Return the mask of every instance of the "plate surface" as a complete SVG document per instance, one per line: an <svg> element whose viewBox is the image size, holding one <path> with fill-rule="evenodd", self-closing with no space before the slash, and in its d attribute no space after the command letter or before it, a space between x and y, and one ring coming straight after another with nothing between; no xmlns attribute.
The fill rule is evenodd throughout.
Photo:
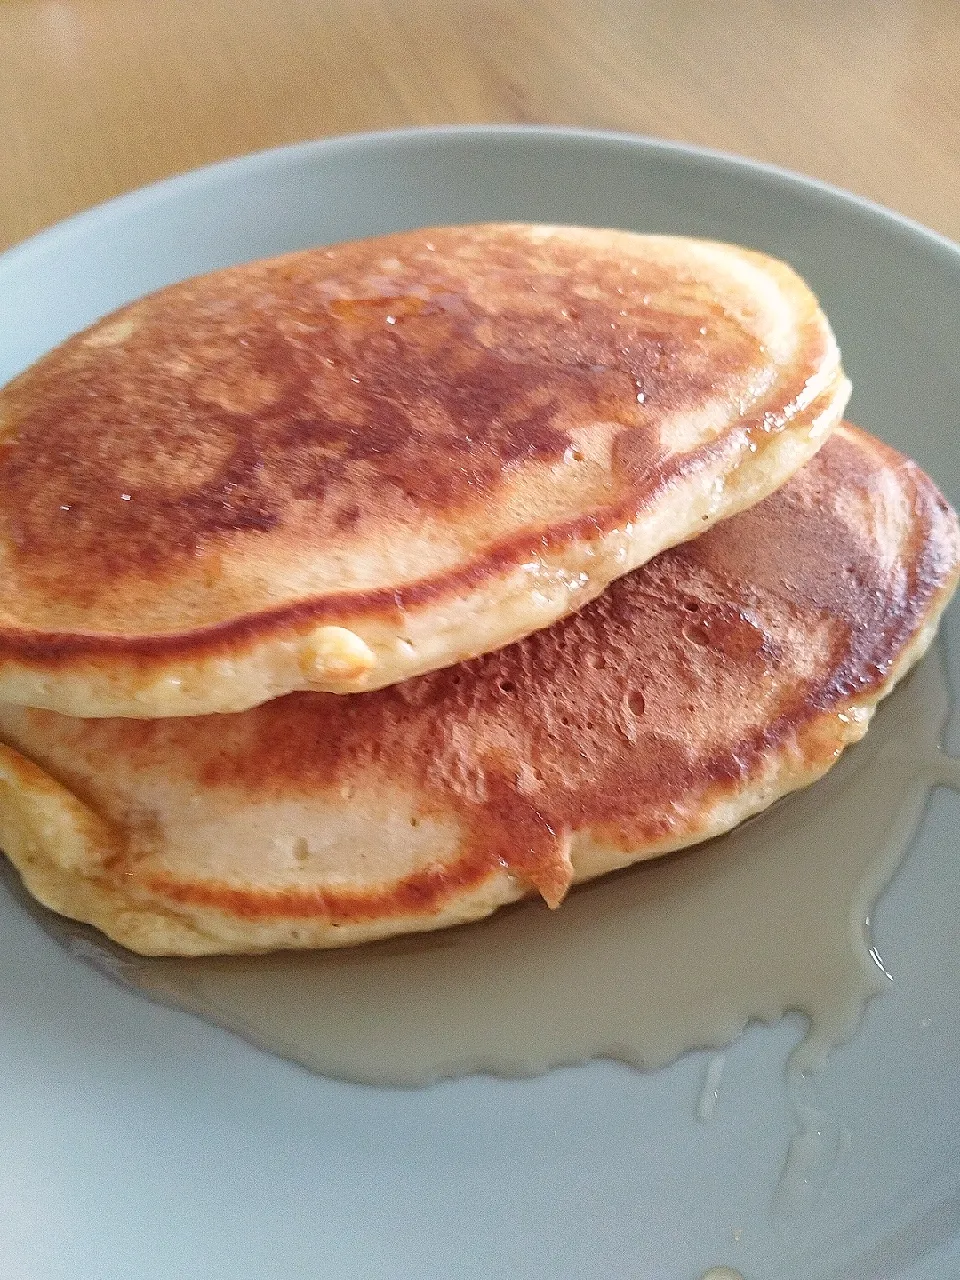
<svg viewBox="0 0 960 1280"><path fill-rule="evenodd" d="M728 1051L718 1105L709 1123L696 1118L708 1055L695 1053L652 1075L602 1061L520 1082L477 1077L414 1091L378 1090L317 1079L185 1014L148 1003L71 959L0 890L0 1204L0 1255L4 1280L219 1280L537 1278L692 1280L710 1266L736 1266L748 1280L945 1280L960 1275L960 928L960 797L936 791L915 844L875 915L875 936L896 980L868 1009L860 1030L802 1090L808 1122L844 1133L842 1160L787 1214L773 1203L799 1104L784 1080L784 1060L802 1032L798 1019L750 1030ZM245 157L134 193L55 227L0 258L0 383L71 332L123 302L186 275L288 249L421 225L492 219L540 220L701 235L740 242L787 259L810 281L834 324L855 389L849 416L921 461L956 505L960 497L960 251L944 240L851 196L750 162L624 136L541 129L466 128L344 138ZM951 609L944 630L952 686L960 682L960 610Z"/></svg>

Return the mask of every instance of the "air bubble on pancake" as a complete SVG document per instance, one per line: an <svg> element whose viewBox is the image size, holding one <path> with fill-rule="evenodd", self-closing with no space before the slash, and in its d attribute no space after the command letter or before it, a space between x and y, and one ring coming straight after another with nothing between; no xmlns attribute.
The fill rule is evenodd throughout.
<svg viewBox="0 0 960 1280"><path fill-rule="evenodd" d="M540 793L543 785L543 778L539 771L525 761L520 761L516 775L516 785L518 793L522 795L535 795Z"/></svg>
<svg viewBox="0 0 960 1280"><path fill-rule="evenodd" d="M348 629L336 626L324 626L303 641L300 656L301 671L308 680L323 679L357 680L367 674L375 665L376 660L371 648L357 635Z"/></svg>
<svg viewBox="0 0 960 1280"><path fill-rule="evenodd" d="M638 689L635 689L626 694L625 701L628 711L636 718L642 717L645 712L645 700L642 691Z"/></svg>

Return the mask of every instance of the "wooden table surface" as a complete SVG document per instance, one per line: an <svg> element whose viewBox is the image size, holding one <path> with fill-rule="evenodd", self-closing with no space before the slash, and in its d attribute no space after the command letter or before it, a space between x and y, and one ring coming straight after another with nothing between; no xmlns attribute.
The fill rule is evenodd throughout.
<svg viewBox="0 0 960 1280"><path fill-rule="evenodd" d="M622 129L701 143L769 160L856 190L960 240L960 3L953 0L512 0L0 0L0 249L85 206L167 175L235 154L311 137L405 125L453 122L551 122Z"/></svg>

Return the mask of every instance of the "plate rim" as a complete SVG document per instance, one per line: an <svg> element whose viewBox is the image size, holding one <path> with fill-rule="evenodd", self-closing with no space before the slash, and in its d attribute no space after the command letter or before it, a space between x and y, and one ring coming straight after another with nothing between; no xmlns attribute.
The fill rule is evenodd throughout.
<svg viewBox="0 0 960 1280"><path fill-rule="evenodd" d="M782 186L802 189L826 202L839 201L876 220L894 224L901 233L920 237L960 265L960 243L928 226L873 199L791 168L726 150L633 132L560 125L490 123L413 126L335 134L241 153L181 171L119 193L46 226L0 252L0 270L22 265L22 261L55 245L58 240L90 224L122 215L126 212L160 203L171 192L216 186L232 174L247 170L268 172L280 165L298 166L318 155L331 152L415 146L424 143L464 140L541 138L553 142L577 144L602 144L659 153L668 157L695 159L714 169L732 169L763 177Z"/></svg>
<svg viewBox="0 0 960 1280"><path fill-rule="evenodd" d="M413 127L349 133L286 144L237 155L177 173L117 195L49 225L0 253L0 275L9 268L31 270L31 260L69 244L74 236L88 232L101 235L116 218L135 217L170 200L188 199L239 177L245 172L255 178L283 169L295 170L312 164L316 156L387 151L459 141L468 145L473 140L540 138L551 144L578 146L613 146L676 160L691 160L732 177L742 173L769 181L783 190L815 196L822 205L840 205L843 211L881 223L886 232L895 233L934 252L945 268L960 279L960 244L914 220L865 197L784 167L721 150L629 132L548 125L511 124L417 126Z"/></svg>

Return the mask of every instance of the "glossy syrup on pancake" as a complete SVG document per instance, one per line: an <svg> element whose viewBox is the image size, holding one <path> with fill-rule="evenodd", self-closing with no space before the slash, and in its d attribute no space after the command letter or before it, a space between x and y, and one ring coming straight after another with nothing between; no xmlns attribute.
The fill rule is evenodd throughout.
<svg viewBox="0 0 960 1280"><path fill-rule="evenodd" d="M367 690L498 647L552 622L658 551L764 496L814 453L839 418L849 390L828 325L809 290L783 264L731 246L582 229L494 226L414 232L241 266L162 290L75 336L0 392L0 697L78 715L156 716L235 711L295 689Z"/></svg>
<svg viewBox="0 0 960 1280"><path fill-rule="evenodd" d="M107 942L101 934L39 908L10 877L10 882L44 928L82 959L150 996L200 1014L265 1048L323 1074L370 1083L407 1086L478 1071L525 1077L557 1065L606 1056L647 1068L665 1064L688 1049L725 1046L752 1018L769 1022L797 1010L811 1019L794 1064L808 1069L854 1030L864 1002L890 982L871 943L866 917L910 842L932 787L960 787L960 763L938 747L950 703L938 652L933 652L880 709L869 735L822 781L705 848L646 864L576 890L558 913L526 902L476 925L343 951L181 961L138 957ZM899 957L884 957L895 974Z"/></svg>

